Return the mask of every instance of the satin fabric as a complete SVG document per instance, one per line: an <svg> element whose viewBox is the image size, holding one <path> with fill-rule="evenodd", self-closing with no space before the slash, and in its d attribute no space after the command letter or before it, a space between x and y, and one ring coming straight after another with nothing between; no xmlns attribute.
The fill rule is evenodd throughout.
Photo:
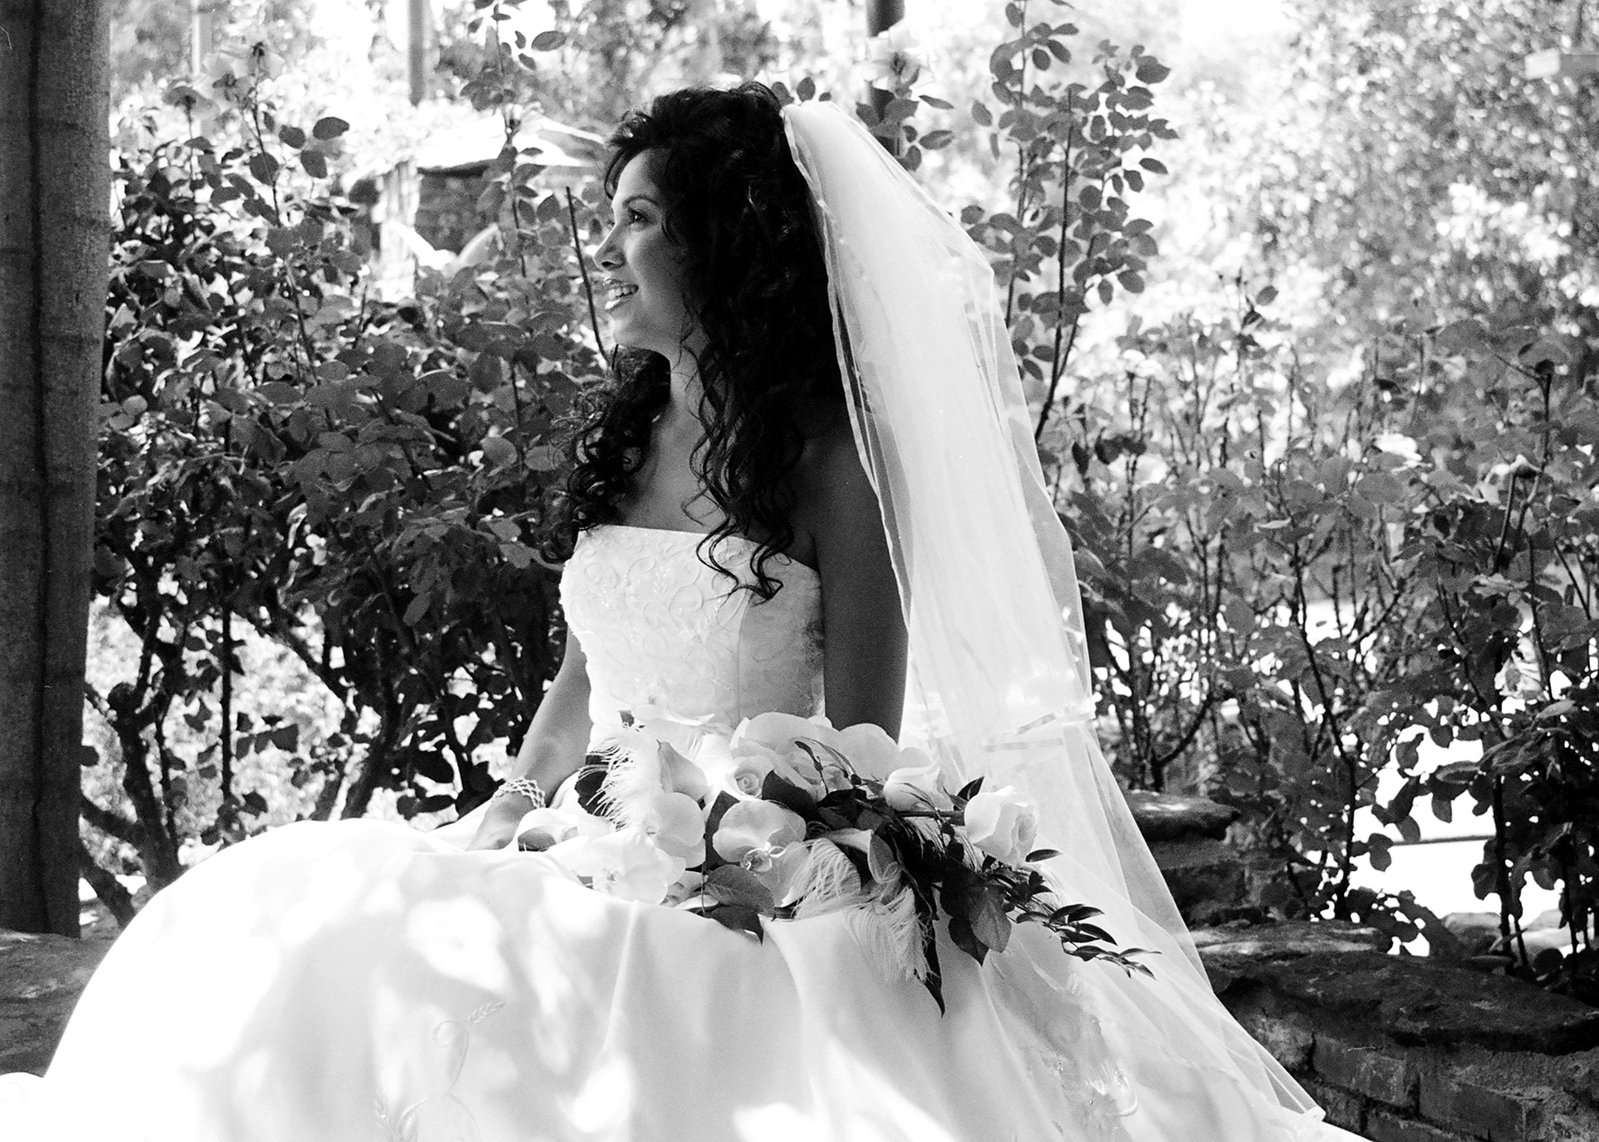
<svg viewBox="0 0 1599 1142"><path fill-rule="evenodd" d="M762 942L682 911L592 891L548 855L464 849L473 820L430 833L379 821L292 824L211 857L155 897L113 947L84 994L47 1077L0 1080L0 1137L12 1142L118 1138L136 1142L457 1142L1043 1142L1282 1142L1333 1137L1311 1117L1280 1108L1205 1038L1207 1022L1169 966L1156 962L1154 980L1067 958L1039 928L1018 928L1009 948L981 966L943 942L944 1014L919 983L888 971L860 940L849 909L809 919L767 923ZM811 671L782 667L771 643L812 662L820 635L810 571L785 569L799 590L766 614L698 558L698 536L609 528L586 539L563 580L563 598L609 700L670 711L678 691L682 749L738 713L738 688L674 682L692 661L721 672L747 671L762 701L798 702L815 689ZM607 606L617 592L636 601L628 609ZM676 608L649 600L701 600Z"/></svg>

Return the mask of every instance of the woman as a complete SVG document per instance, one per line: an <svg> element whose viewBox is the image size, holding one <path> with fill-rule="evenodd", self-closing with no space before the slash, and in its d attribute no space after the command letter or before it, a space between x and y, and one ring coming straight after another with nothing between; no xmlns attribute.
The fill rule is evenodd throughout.
<svg viewBox="0 0 1599 1142"><path fill-rule="evenodd" d="M616 222L597 254L623 368L580 430L556 539L569 557L561 586L572 639L504 791L474 817L429 835L374 821L291 826L217 855L157 897L118 942L83 997L48 1077L27 1094L37 1136L244 1142L253 1139L782 1140L961 1142L1114 1139L1140 1142L1328 1138L1307 1099L1215 1004L1094 746L1070 553L1044 492L986 263L859 127L829 106L780 111L769 91L751 84L732 92L677 92L622 126L608 181ZM774 710L898 730L909 658L912 734L953 773L1022 781L1045 798L1043 829L1064 854L1049 863L1064 891L1103 907L1118 937L1162 952L1151 980L1071 959L1030 924L985 963L945 955L943 1013L915 980L886 970L860 937L859 907L765 925L762 943L680 910L621 899L631 868L584 887L561 852L520 853L506 844L527 822L571 821L583 754L642 733L702 783L724 726ZM17 1108L0 1111L0 1136L19 1137ZM565 808L536 808L555 787Z"/></svg>
<svg viewBox="0 0 1599 1142"><path fill-rule="evenodd" d="M903 705L906 637L878 505L855 451L834 352L826 277L806 183L788 156L774 98L752 87L745 97L689 92L660 101L654 114L630 118L616 134L605 182L615 221L595 255L614 339L622 349L620 382L601 395L575 441L578 449L549 555L565 562L580 533L601 525L660 533L649 544L699 552L736 587L735 565L750 564L753 595L770 602L784 583L773 573L784 566L815 574L820 594L826 709L837 726L871 722L897 734ZM541 704L514 771L553 791L578 768L591 735L589 681L581 640L569 636L562 667ZM472 846L499 847L509 841L530 800L503 798L489 810ZM628 705L598 702L601 717ZM792 712L812 713L808 691Z"/></svg>

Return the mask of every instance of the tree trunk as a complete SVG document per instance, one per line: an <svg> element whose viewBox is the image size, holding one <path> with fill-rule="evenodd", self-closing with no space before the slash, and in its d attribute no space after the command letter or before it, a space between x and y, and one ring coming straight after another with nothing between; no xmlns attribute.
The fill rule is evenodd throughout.
<svg viewBox="0 0 1599 1142"><path fill-rule="evenodd" d="M94 438L108 265L108 30L104 0L0 0L0 928L78 934L78 807L86 633L94 518Z"/></svg>

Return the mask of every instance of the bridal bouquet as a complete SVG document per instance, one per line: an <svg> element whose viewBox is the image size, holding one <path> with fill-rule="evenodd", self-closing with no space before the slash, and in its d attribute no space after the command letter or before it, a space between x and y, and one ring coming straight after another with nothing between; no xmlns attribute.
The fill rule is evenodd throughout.
<svg viewBox="0 0 1599 1142"><path fill-rule="evenodd" d="M943 787L937 766L921 750L903 749L876 725L834 729L825 719L770 713L747 720L731 733L694 732L693 761L653 730L650 717L638 718L617 734L580 788L578 806L539 809L525 818L521 847L549 852L592 888L625 898L683 908L760 938L762 919L804 918L850 908L849 920L866 947L904 975L922 980L942 1008L936 929L941 920L955 946L978 961L1005 948L1015 923L1038 923L1057 936L1065 953L1085 960L1100 959L1149 975L1136 949L1118 949L1108 933L1093 923L1097 908L1055 900L1036 864L1058 854L1034 847L1036 809L1013 788L985 789L981 777L952 793Z"/></svg>

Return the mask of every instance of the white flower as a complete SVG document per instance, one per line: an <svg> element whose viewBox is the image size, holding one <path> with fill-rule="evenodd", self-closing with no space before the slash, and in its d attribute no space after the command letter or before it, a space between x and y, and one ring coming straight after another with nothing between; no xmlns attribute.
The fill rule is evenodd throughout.
<svg viewBox="0 0 1599 1142"><path fill-rule="evenodd" d="M701 873L693 871L685 871L668 889L661 903L667 906L695 906L702 903L702 890L704 878Z"/></svg>
<svg viewBox="0 0 1599 1142"><path fill-rule="evenodd" d="M630 828L591 838L580 837L555 846L547 854L559 860L575 874L588 880L592 889L623 899L652 904L661 902L669 889L685 870L684 863L666 853L638 828Z"/></svg>
<svg viewBox="0 0 1599 1142"><path fill-rule="evenodd" d="M194 85L184 80L174 80L165 87L162 94L162 102L180 108L190 115L199 118L212 114L216 109L216 103L204 94Z"/></svg>
<svg viewBox="0 0 1599 1142"><path fill-rule="evenodd" d="M908 762L927 765L929 761L921 751L913 749L902 750L893 737L875 723L865 722L849 726L836 732L838 740L836 746L843 755L848 758L854 771L861 776L875 780L884 780L892 771Z"/></svg>
<svg viewBox="0 0 1599 1142"><path fill-rule="evenodd" d="M711 787L719 789L730 785L730 772L734 765L729 743L732 730L724 726L717 726L703 733L696 747L690 752L693 762L708 780L707 796Z"/></svg>
<svg viewBox="0 0 1599 1142"><path fill-rule="evenodd" d="M751 870L767 889L776 903L781 907L795 902L794 887L813 859L809 844L793 843L773 852L768 859L759 860L763 867Z"/></svg>
<svg viewBox="0 0 1599 1142"><path fill-rule="evenodd" d="M892 771L884 781L883 797L892 808L902 812L924 811L931 809L949 809L953 803L939 783L940 768L918 751L908 749L903 752L902 760L920 759L924 764L903 766Z"/></svg>
<svg viewBox="0 0 1599 1142"><path fill-rule="evenodd" d="M727 809L711 842L715 850L725 861L736 863L756 876L779 902L785 901L790 884L809 861L809 853L804 843L806 822L794 812L776 803L758 799L740 801Z"/></svg>
<svg viewBox="0 0 1599 1142"><path fill-rule="evenodd" d="M747 797L759 797L765 778L773 770L773 760L771 754L763 750L758 752L751 750L736 758L729 772L729 783L737 794Z"/></svg>
<svg viewBox="0 0 1599 1142"><path fill-rule="evenodd" d="M247 31L239 38L242 42L241 64L248 73L259 78L274 78L282 72L285 62L283 56L274 49L264 29L256 28Z"/></svg>
<svg viewBox="0 0 1599 1142"><path fill-rule="evenodd" d="M640 806L637 822L638 828L668 855L680 860L688 867L699 865L704 859L705 818L698 803L691 797L682 793L662 791L653 795Z"/></svg>
<svg viewBox="0 0 1599 1142"><path fill-rule="evenodd" d="M825 717L819 716L808 718L780 712L768 712L743 720L732 735L732 744L736 758L740 746L762 746L773 749L790 748L797 739L823 739L835 737L837 733Z"/></svg>
<svg viewBox="0 0 1599 1142"><path fill-rule="evenodd" d="M709 792L709 783L703 770L669 743L662 741L659 747L663 785L668 791L687 796L696 802L703 802Z"/></svg>
<svg viewBox="0 0 1599 1142"><path fill-rule="evenodd" d="M744 800L730 806L722 817L712 841L715 851L726 861L739 864L758 872L762 870L759 866L769 862L772 857L788 846L804 840L806 823L799 815L779 804L762 800Z"/></svg>
<svg viewBox="0 0 1599 1142"><path fill-rule="evenodd" d="M827 746L842 753L842 738L824 718L808 719L789 714L769 712L744 721L734 733L730 743L734 770L744 767L749 772L776 772L780 777L820 798L830 790L849 787L849 776L828 751Z"/></svg>
<svg viewBox="0 0 1599 1142"><path fill-rule="evenodd" d="M607 759L608 768L602 784L602 792L610 814L625 826L637 825L644 808L655 795L663 791L685 795L701 804L711 788L704 772L692 761L667 742L638 727L620 727L613 730L594 748Z"/></svg>
<svg viewBox="0 0 1599 1142"><path fill-rule="evenodd" d="M906 22L902 20L867 41L867 56L868 82L874 86L891 91L901 87L908 87L915 83L926 63L926 53L910 31Z"/></svg>
<svg viewBox="0 0 1599 1142"><path fill-rule="evenodd" d="M614 826L605 818L594 816L573 804L561 807L545 806L529 811L519 823L517 841L519 847L541 851L573 838L600 836L614 831Z"/></svg>
<svg viewBox="0 0 1599 1142"><path fill-rule="evenodd" d="M1011 864L1022 864L1033 845L1036 834L1037 816L1035 806L1012 787L1007 786L992 792L980 792L969 801L965 809L964 820L968 840L978 850L1003 862Z"/></svg>

